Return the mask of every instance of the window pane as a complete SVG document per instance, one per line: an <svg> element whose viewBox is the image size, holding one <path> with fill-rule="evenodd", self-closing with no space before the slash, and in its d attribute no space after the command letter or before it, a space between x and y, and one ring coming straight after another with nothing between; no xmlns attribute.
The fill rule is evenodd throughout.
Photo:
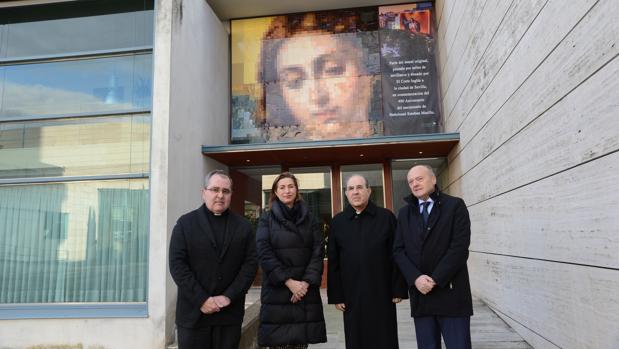
<svg viewBox="0 0 619 349"><path fill-rule="evenodd" d="M4 58L6 49L6 45L7 29L8 25L5 22L5 20L0 20L0 58ZM1 11L0 14L1 16Z"/></svg>
<svg viewBox="0 0 619 349"><path fill-rule="evenodd" d="M372 191L370 196L370 200L380 207L385 207L384 198L383 173L383 168L381 164L370 164L366 165L359 165L341 166L340 171L341 169L342 197L342 210L348 203L345 193L345 188L347 180L354 174L359 174L365 177L369 183L368 183Z"/></svg>
<svg viewBox="0 0 619 349"><path fill-rule="evenodd" d="M106 112L120 110L130 110L150 107L152 80L151 72L152 62L152 54L143 54L84 60L18 65L5 67L1 82L4 86L0 114L0 119L8 119L12 117L97 112Z"/></svg>
<svg viewBox="0 0 619 349"><path fill-rule="evenodd" d="M121 174L128 173L149 173L150 115L141 115L49 120L22 122L10 122L0 123L0 178L48 177Z"/></svg>
<svg viewBox="0 0 619 349"><path fill-rule="evenodd" d="M236 184L237 182L246 184L241 188L236 188L233 197L233 201L232 205L234 205L235 197L240 200L239 196L244 200L246 209L256 209L254 213L246 210L246 218L251 220L260 216L265 209L269 209L269 201L271 188L274 178L282 172L280 166L270 166L268 167L239 167L230 169L230 174Z"/></svg>
<svg viewBox="0 0 619 349"><path fill-rule="evenodd" d="M148 180L126 180L61 183L36 185L0 186L0 264L0 303L122 302L142 302L146 300L147 285L148 219Z"/></svg>
<svg viewBox="0 0 619 349"><path fill-rule="evenodd" d="M316 216L323 229L323 234L327 235L329 226L332 219L331 192L331 171L330 167L304 167L300 168L291 168L288 170L297 177L301 196L309 208L310 212Z"/></svg>
<svg viewBox="0 0 619 349"><path fill-rule="evenodd" d="M0 66L0 120L1 122L3 118L2 114L2 110L4 110L4 93L5 83L6 71L6 67L2 66Z"/></svg>
<svg viewBox="0 0 619 349"><path fill-rule="evenodd" d="M437 183L440 189L441 187L441 175L446 165L446 158L429 158L425 159L403 160L392 161L392 165L393 207L396 214L397 214L400 208L406 205L404 198L412 194L408 185L407 178L408 171L415 165L428 165L432 167L437 177Z"/></svg>
<svg viewBox="0 0 619 349"><path fill-rule="evenodd" d="M0 58L13 58L57 54L64 54L89 51L109 50L152 45L153 37L153 16L152 3L145 6L144 1L107 1L107 7L103 0L85 4L80 2L31 7L22 7L0 11L3 16L8 21L5 40L0 52Z"/></svg>

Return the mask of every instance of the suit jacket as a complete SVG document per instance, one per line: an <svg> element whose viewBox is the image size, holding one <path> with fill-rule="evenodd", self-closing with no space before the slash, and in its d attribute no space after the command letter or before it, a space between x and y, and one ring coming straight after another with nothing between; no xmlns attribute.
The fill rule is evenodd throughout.
<svg viewBox="0 0 619 349"><path fill-rule="evenodd" d="M467 267L468 249L470 242L470 221L468 211L462 199L443 194L436 189L432 195L434 204L429 216L428 225L425 229L417 198L411 195L405 199L409 203L399 211L394 248L394 258L408 284L411 297L411 316L469 316L473 314L471 293ZM423 274L430 276L437 284L427 295L421 294L414 285L416 279Z"/></svg>
<svg viewBox="0 0 619 349"><path fill-rule="evenodd" d="M173 230L170 243L169 263L171 275L178 287L176 314L176 325L188 328L197 328L212 325L241 325L243 320L245 296L255 277L257 264L254 235L249 222L241 216L229 211L223 245L218 248L208 221L206 206L203 206L180 217ZM225 295L231 300L231 304L216 313L207 315L200 312L200 307L210 296Z"/></svg>

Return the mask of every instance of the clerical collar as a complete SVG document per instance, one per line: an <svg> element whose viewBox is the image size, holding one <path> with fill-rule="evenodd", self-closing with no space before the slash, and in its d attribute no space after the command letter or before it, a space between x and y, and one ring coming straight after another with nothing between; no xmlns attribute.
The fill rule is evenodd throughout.
<svg viewBox="0 0 619 349"><path fill-rule="evenodd" d="M375 204L371 201L369 201L367 205L363 210L359 212L349 204L348 204L344 210L346 217L353 218L358 217L356 216L367 215L374 216L376 213L376 208Z"/></svg>
<svg viewBox="0 0 619 349"><path fill-rule="evenodd" d="M206 213L212 215L210 216L218 217L227 216L229 212L229 209L227 209L224 211L220 213L216 213L212 211L210 211L204 204L204 209Z"/></svg>
<svg viewBox="0 0 619 349"><path fill-rule="evenodd" d="M351 206L357 215L361 215L364 212L368 211L370 205L369 202L368 202L365 207L361 210L357 210L357 209Z"/></svg>

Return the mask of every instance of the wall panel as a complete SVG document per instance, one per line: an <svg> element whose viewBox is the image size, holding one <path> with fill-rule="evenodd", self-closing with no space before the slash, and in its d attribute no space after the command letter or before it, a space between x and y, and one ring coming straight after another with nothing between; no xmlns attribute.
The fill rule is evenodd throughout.
<svg viewBox="0 0 619 349"><path fill-rule="evenodd" d="M545 5L546 1L542 0L536 1L526 1L518 2L509 8L505 16L481 60L477 62L476 67L459 102L463 103L462 112L455 113L450 111L453 107L445 105L445 113L450 116L444 120L448 130L457 130L468 115L465 111L470 110L475 104L480 96L491 82L522 37L536 17L539 12ZM442 81L447 77L441 76Z"/></svg>
<svg viewBox="0 0 619 349"><path fill-rule="evenodd" d="M496 255L472 253L469 261L471 278L475 294L480 294L488 304L548 341L561 348L619 348L619 332L616 327L619 322L619 301L616 296L619 285L618 271L606 269Z"/></svg>
<svg viewBox="0 0 619 349"><path fill-rule="evenodd" d="M510 6L513 6L513 2L503 0L499 1L486 1L479 19L475 25L471 26L472 30L469 36L465 36L462 42L466 42L467 46L463 53L459 56L453 58L452 63L457 65L455 70L451 74L446 74L443 83L442 105L445 119L450 118L455 106L466 90L465 87L471 80L471 75L479 62L481 57L485 54L491 41L510 10Z"/></svg>
<svg viewBox="0 0 619 349"><path fill-rule="evenodd" d="M441 21L443 13L445 3L446 2L442 0L438 0L436 1L435 2L435 18L437 25Z"/></svg>
<svg viewBox="0 0 619 349"><path fill-rule="evenodd" d="M573 2L573 6L566 7L564 1L552 0L546 4L502 67L493 78L492 82L488 87L485 83L478 88L471 88L471 84L476 81L471 79L471 71L476 67L464 60L461 68L454 79L454 86L444 97L444 105L449 106L449 117L453 116L461 120L465 117L481 117L480 113L489 117L525 79L564 38L582 17L586 14L596 1L592 0L580 0ZM483 40L479 40L476 46L481 46L475 50L474 46L471 51L478 51L482 48L487 49L487 45ZM488 28L488 32L494 33L491 24L493 19L489 18L483 21ZM504 8L500 8L488 15L495 16L503 20L504 13L497 12ZM460 128L462 122L451 125L455 128ZM482 60L480 64L484 65L486 60ZM490 53L494 48L494 46L489 48ZM453 99L458 96L457 100Z"/></svg>
<svg viewBox="0 0 619 349"><path fill-rule="evenodd" d="M480 113L473 112L461 129L461 139L460 146L450 154L450 161L459 156L460 166L454 168L449 179L456 180L471 168L475 166L504 142L568 94L616 56L619 51L616 41L619 36L619 23L613 19L619 17L619 8L610 0L599 1L540 66L535 69L526 80L490 118L486 119L487 106L479 109ZM510 76L505 76L504 80L509 80ZM468 152L463 149L472 147Z"/></svg>
<svg viewBox="0 0 619 349"><path fill-rule="evenodd" d="M444 75L448 77L452 76L456 65L460 61L462 54L466 47L472 32L475 28L481 27L484 25L479 23L480 16L484 8L485 0L472 0L467 2L462 12L458 15L459 21L458 28L456 31L455 36L444 54L439 55L440 65L441 66L440 75ZM447 84L441 86L441 94L445 96L445 92L449 85Z"/></svg>
<svg viewBox="0 0 619 349"><path fill-rule="evenodd" d="M459 21L445 20L458 1L445 0L439 24L439 46L441 61L442 105L446 132L460 131L461 141L450 155L444 179L448 181L447 191L463 198L469 206L473 228L469 264L474 295L482 299L535 348L619 348L619 299L615 296L619 291L619 201L617 175L619 168L619 52L617 44L619 36L619 7L611 0L546 1L486 2L478 20L474 11L456 12L467 16ZM463 30L462 23L485 23L487 27Z"/></svg>
<svg viewBox="0 0 619 349"><path fill-rule="evenodd" d="M442 69L444 61L448 57L450 48L454 38L457 33L459 22L462 18L462 12L469 1L446 1L445 8L438 29L438 71L440 72Z"/></svg>
<svg viewBox="0 0 619 349"><path fill-rule="evenodd" d="M169 63L169 83L167 92L169 96L169 107L168 124L164 126L167 132L166 145L167 157L165 198L166 206L166 223L163 227L167 233L164 252L157 252L154 257L167 268L167 241L174 225L179 216L202 205L201 194L204 176L212 169L226 167L212 160L207 161L201 153L201 146L205 144L227 144L229 135L229 49L227 25L220 20L205 1L197 0L185 0L173 1L173 5L167 15L171 17ZM176 287L166 268L167 291L166 296L166 335L168 342L174 339L173 335L175 311Z"/></svg>
<svg viewBox="0 0 619 349"><path fill-rule="evenodd" d="M488 307L493 311L507 324L513 329L515 329L522 338L532 347L538 349L561 349L561 348L532 331L528 328L515 321L495 308Z"/></svg>
<svg viewBox="0 0 619 349"><path fill-rule="evenodd" d="M619 150L619 120L617 116L619 101L611 98L600 90L619 91L619 59L615 59L607 65L539 117L530 122L526 127L516 133L510 133L509 125L512 120L519 117L515 113L503 123L498 123L479 134L477 138L488 139L505 138L509 139L482 161L476 163L465 175L451 185L453 192L467 197L469 205L474 204L526 184ZM475 141L466 151L467 157L486 151L487 147L479 147ZM485 178L484 182L477 179Z"/></svg>
<svg viewBox="0 0 619 349"><path fill-rule="evenodd" d="M619 245L619 214L609 214L608 208L619 208L619 184L615 180L619 171L619 151L597 160L469 207L473 232L473 237L470 249L474 251L487 252L598 266L619 269L619 255L616 250Z"/></svg>

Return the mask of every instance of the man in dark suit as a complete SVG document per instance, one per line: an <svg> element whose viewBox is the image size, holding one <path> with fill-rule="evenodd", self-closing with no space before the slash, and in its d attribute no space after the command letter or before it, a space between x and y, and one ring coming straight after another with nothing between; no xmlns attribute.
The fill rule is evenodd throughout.
<svg viewBox="0 0 619 349"><path fill-rule="evenodd" d="M410 169L407 179L412 195L404 199L409 203L398 212L398 224L394 245L394 258L408 284L411 302L411 312L414 319L418 348L423 349L441 348L441 333L448 349L471 349L470 326L470 318L473 314L471 294L467 267L468 249L470 242L470 223L468 211L463 200L439 192L433 170L430 166L420 165Z"/></svg>
<svg viewBox="0 0 619 349"><path fill-rule="evenodd" d="M232 179L222 171L217 170L207 174L202 192L203 205L179 218L173 230L170 244L169 261L171 275L178 287L176 319L179 349L237 349L239 344L244 313L245 296L255 276L257 265L254 235L249 222L241 216L229 211L232 192Z"/></svg>

